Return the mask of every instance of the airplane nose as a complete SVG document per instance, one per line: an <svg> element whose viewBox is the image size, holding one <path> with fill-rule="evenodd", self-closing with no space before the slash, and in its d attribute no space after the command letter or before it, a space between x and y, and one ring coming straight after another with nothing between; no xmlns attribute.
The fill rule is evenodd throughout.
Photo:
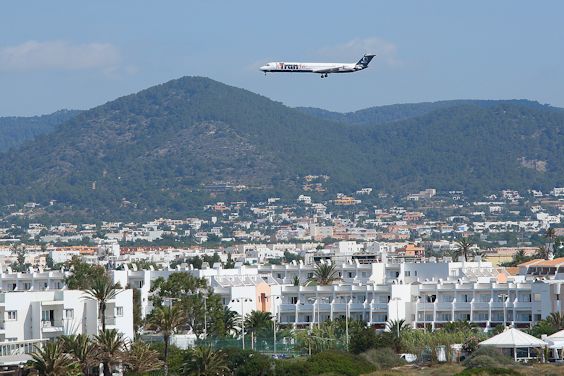
<svg viewBox="0 0 564 376"><path fill-rule="evenodd" d="M266 65L264 65L260 67L261 72L262 71L266 71L268 68L268 66Z"/></svg>

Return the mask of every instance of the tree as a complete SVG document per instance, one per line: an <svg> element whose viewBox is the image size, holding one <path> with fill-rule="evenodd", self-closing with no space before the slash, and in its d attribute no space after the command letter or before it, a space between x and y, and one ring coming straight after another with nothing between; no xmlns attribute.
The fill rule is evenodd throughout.
<svg viewBox="0 0 564 376"><path fill-rule="evenodd" d="M564 314L563 314L559 312L553 312L544 320L546 320L548 324L552 325L556 330L560 330L564 329Z"/></svg>
<svg viewBox="0 0 564 376"><path fill-rule="evenodd" d="M222 317L223 323L223 335L234 335L239 331L241 318L237 313L238 312L231 310L229 307L225 306L223 308L223 313Z"/></svg>
<svg viewBox="0 0 564 376"><path fill-rule="evenodd" d="M27 253L27 251L24 245L18 245L14 244L11 248L11 252L16 255L16 261L11 264L12 270L16 272L27 272L31 264L25 262L25 258Z"/></svg>
<svg viewBox="0 0 564 376"><path fill-rule="evenodd" d="M272 325L272 316L270 312L263 312L255 310L246 315L244 325L246 330L251 333L251 348L254 349L255 337L261 332L269 329Z"/></svg>
<svg viewBox="0 0 564 376"><path fill-rule="evenodd" d="M224 269L233 269L235 266L235 262L233 261L231 253L228 253L227 258L227 260L224 266Z"/></svg>
<svg viewBox="0 0 564 376"><path fill-rule="evenodd" d="M44 344L42 348L36 347L35 352L31 354L32 358L30 362L31 367L41 376L77 376L81 374L79 365L71 356L63 351L63 347L61 341L55 341Z"/></svg>
<svg viewBox="0 0 564 376"><path fill-rule="evenodd" d="M221 300L218 295L214 294L208 289L206 280L202 278L197 278L187 273L172 273L166 281L162 278L158 278L151 289L153 293L151 299L154 307L159 307L163 305L163 301L168 300L173 300L182 307L188 319L188 323L193 331L198 337L203 334L206 321L210 313L217 318L222 307Z"/></svg>
<svg viewBox="0 0 564 376"><path fill-rule="evenodd" d="M127 343L122 334L114 329L109 330L104 330L94 337L95 343L98 353L98 359L103 365L103 372L104 376L111 376L112 372L111 369L126 359L126 347Z"/></svg>
<svg viewBox="0 0 564 376"><path fill-rule="evenodd" d="M133 342L129 351L126 356L125 362L128 368L135 374L142 374L153 371L159 370L164 364L159 358L159 353L151 348L148 344L140 341Z"/></svg>
<svg viewBox="0 0 564 376"><path fill-rule="evenodd" d="M183 368L183 375L192 376L221 376L230 374L230 370L227 366L225 355L221 350L214 351L210 346L198 346L190 351Z"/></svg>
<svg viewBox="0 0 564 376"><path fill-rule="evenodd" d="M472 256L473 252L471 248L472 248L473 244L468 238L464 237L457 240L456 241L456 247L455 254L458 258L458 256L462 256L464 257L464 261L468 261L469 256Z"/></svg>
<svg viewBox="0 0 564 376"><path fill-rule="evenodd" d="M549 258L553 257L555 252L555 246L554 248L556 236L555 228L550 227L546 230L545 237L547 242L546 246L548 249L550 253L549 254Z"/></svg>
<svg viewBox="0 0 564 376"><path fill-rule="evenodd" d="M300 286L301 282L299 276L295 275L292 280L293 285L296 286Z"/></svg>
<svg viewBox="0 0 564 376"><path fill-rule="evenodd" d="M120 287L119 283L113 283L108 275L103 275L105 276L98 277L92 282L91 287L86 290L85 293L89 299L96 300L98 303L98 309L101 320L102 332L106 331L106 317L105 315L108 301L114 299L120 292Z"/></svg>
<svg viewBox="0 0 564 376"><path fill-rule="evenodd" d="M164 376L168 375L168 357L170 338L178 328L186 323L186 317L180 305L176 304L171 307L155 307L148 319L148 327L157 331L163 336L164 348L163 354L164 362Z"/></svg>
<svg viewBox="0 0 564 376"><path fill-rule="evenodd" d="M385 335L397 353L401 352L402 347L402 336L406 333L410 331L411 329L408 324L406 324L405 320L401 319L402 320L391 320L386 323L386 331Z"/></svg>
<svg viewBox="0 0 564 376"><path fill-rule="evenodd" d="M69 276L65 277L65 284L69 289L82 290L86 290L90 288L93 281L103 277L107 274L105 270L101 265L91 265L84 262L77 256L73 256L65 265L73 273Z"/></svg>
<svg viewBox="0 0 564 376"><path fill-rule="evenodd" d="M535 258L539 258L542 259L547 260L550 258L551 252L550 247L549 249L548 245L542 245L537 248L537 252L535 254Z"/></svg>
<svg viewBox="0 0 564 376"><path fill-rule="evenodd" d="M309 282L314 282L318 285L331 285L335 281L340 279L337 273L336 268L334 264L327 264L323 263L321 264L317 264L314 273L313 277L309 279Z"/></svg>
<svg viewBox="0 0 564 376"><path fill-rule="evenodd" d="M453 322L449 322L444 325L442 329L443 330L449 333L458 333L462 332L467 333L475 331L476 327L476 325L468 321L458 320Z"/></svg>
<svg viewBox="0 0 564 376"><path fill-rule="evenodd" d="M92 368L97 365L97 349L94 343L90 341L89 337L83 333L78 335L62 336L61 338L63 346L65 352L72 355L79 364L83 374L87 376L89 375Z"/></svg>
<svg viewBox="0 0 564 376"><path fill-rule="evenodd" d="M362 328L351 331L351 335L350 339L349 350L355 354L359 354L368 350L371 348L376 347L378 341L378 337L374 329L367 327Z"/></svg>

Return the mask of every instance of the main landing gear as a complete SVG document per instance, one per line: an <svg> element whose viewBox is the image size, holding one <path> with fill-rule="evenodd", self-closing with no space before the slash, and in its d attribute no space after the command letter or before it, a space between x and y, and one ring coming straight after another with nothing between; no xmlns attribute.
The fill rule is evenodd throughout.
<svg viewBox="0 0 564 376"><path fill-rule="evenodd" d="M328 73L324 73L326 74L321 74L321 78L325 78L328 77Z"/></svg>

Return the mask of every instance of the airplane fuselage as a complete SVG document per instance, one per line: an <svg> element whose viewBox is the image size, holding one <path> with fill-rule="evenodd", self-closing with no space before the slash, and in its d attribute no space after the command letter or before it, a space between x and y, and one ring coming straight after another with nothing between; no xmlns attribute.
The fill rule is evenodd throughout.
<svg viewBox="0 0 564 376"><path fill-rule="evenodd" d="M268 72L303 73L314 73L321 74L322 79L331 73L349 73L359 71L367 68L374 55L370 54L366 54L356 63L318 63L296 62L270 62L260 67L260 70L266 74Z"/></svg>
<svg viewBox="0 0 564 376"><path fill-rule="evenodd" d="M362 66L357 66L357 64L345 63L320 63L298 62L271 62L259 68L264 72L291 72L314 73L319 73L327 71L330 73L349 73L364 69Z"/></svg>

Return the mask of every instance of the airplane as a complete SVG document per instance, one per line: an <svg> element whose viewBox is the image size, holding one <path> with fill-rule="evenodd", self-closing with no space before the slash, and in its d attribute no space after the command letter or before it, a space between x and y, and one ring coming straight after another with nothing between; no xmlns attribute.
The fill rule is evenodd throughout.
<svg viewBox="0 0 564 376"><path fill-rule="evenodd" d="M348 73L366 69L368 65L375 55L373 54L366 54L356 63L313 63L291 62L287 63L283 62L270 62L265 65L260 67L260 70L266 74L268 72L288 72L292 73L297 72L314 73L321 74L321 78L327 77L329 73Z"/></svg>

